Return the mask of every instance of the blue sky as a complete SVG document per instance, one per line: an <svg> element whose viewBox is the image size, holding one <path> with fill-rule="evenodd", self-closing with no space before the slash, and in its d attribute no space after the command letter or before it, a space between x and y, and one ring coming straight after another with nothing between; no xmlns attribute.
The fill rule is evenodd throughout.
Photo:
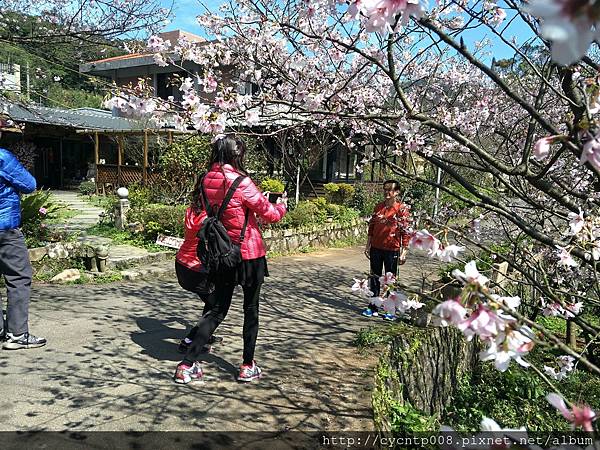
<svg viewBox="0 0 600 450"><path fill-rule="evenodd" d="M205 11L205 6L216 12L224 0L180 0L175 0L173 7L174 16L170 24L166 25L164 31L179 29L204 36L204 33L197 23L196 16ZM490 57L481 58L487 63L491 63L491 56L497 59L507 58L512 56L512 51L484 27L475 29L466 31L463 35L465 42L470 50L474 49L475 42L479 41L486 37L490 38L493 44L492 53ZM531 33L522 21L518 20L508 28L506 36L516 36L520 43L531 37ZM163 6L169 6L170 2L167 0L162 0ZM512 17L513 13L509 11L509 17Z"/></svg>

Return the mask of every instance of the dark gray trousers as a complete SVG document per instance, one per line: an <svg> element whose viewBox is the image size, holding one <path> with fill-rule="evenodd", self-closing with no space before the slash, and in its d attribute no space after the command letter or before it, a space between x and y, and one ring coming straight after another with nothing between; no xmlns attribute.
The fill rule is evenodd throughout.
<svg viewBox="0 0 600 450"><path fill-rule="evenodd" d="M28 316L32 277L32 269L23 234L19 229L10 229L8 230L0 230L0 272L4 277L7 289L7 310L6 315L7 331L17 335L28 332Z"/></svg>

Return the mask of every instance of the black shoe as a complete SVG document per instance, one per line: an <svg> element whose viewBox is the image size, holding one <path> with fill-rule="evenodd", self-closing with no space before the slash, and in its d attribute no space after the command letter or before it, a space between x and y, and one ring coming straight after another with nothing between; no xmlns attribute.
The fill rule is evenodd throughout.
<svg viewBox="0 0 600 450"><path fill-rule="evenodd" d="M37 336L32 335L27 332L20 335L15 336L10 333L7 333L7 337L5 342L3 348L8 350L25 349L36 348L44 346L47 342L45 338L35 337Z"/></svg>
<svg viewBox="0 0 600 450"><path fill-rule="evenodd" d="M206 345L202 349L201 353L211 353L213 343L214 344L223 343L223 337L219 336L212 335L209 339ZM178 345L178 352L183 354L187 353L188 350L191 344L186 342L183 338Z"/></svg>
<svg viewBox="0 0 600 450"><path fill-rule="evenodd" d="M209 338L208 343L209 344L219 344L223 342L223 337L221 336L213 335Z"/></svg>

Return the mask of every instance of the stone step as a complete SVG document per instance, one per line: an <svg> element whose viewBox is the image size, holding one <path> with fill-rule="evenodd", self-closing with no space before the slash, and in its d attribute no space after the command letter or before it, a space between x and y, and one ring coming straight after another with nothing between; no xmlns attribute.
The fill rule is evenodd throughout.
<svg viewBox="0 0 600 450"><path fill-rule="evenodd" d="M120 272L124 280L130 280L155 279L159 277L175 277L175 270L174 259L170 259L150 264L143 265L135 268L131 268Z"/></svg>
<svg viewBox="0 0 600 450"><path fill-rule="evenodd" d="M147 265L173 258L175 252L173 251L149 252L140 248L128 245L111 245L109 251L109 255L107 263L107 266L112 269L122 270L132 267Z"/></svg>

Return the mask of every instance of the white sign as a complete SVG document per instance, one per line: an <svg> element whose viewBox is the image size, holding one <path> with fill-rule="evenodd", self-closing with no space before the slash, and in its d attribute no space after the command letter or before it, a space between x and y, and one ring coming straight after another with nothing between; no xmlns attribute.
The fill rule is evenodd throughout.
<svg viewBox="0 0 600 450"><path fill-rule="evenodd" d="M157 245L161 245L167 247L178 249L180 248L184 241L184 240L185 239L176 237L159 234L157 237L156 242Z"/></svg>

